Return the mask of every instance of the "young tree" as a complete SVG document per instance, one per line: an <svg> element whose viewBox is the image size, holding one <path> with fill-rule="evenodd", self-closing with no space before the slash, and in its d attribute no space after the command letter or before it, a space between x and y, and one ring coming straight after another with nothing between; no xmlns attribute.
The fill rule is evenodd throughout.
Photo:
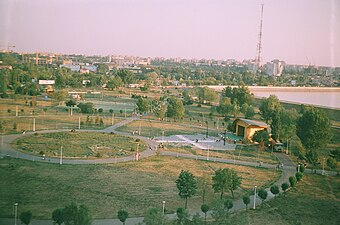
<svg viewBox="0 0 340 225"><path fill-rule="evenodd" d="M75 225L91 225L92 221L91 215L89 209L84 205L80 205L78 208L77 216L75 221Z"/></svg>
<svg viewBox="0 0 340 225"><path fill-rule="evenodd" d="M210 209L208 205L207 204L203 204L202 206L201 204L201 211L205 214L205 218L204 219L206 224L206 219L207 213L209 210Z"/></svg>
<svg viewBox="0 0 340 225"><path fill-rule="evenodd" d="M125 225L125 222L128 217L128 212L124 210L119 210L118 213L118 218L123 224L124 225Z"/></svg>
<svg viewBox="0 0 340 225"><path fill-rule="evenodd" d="M176 185L179 191L179 195L180 197L185 199L185 210L187 207L187 199L191 197L196 194L197 188L197 184L196 179L193 174L188 171L184 171L182 170L179 176L179 177L176 181Z"/></svg>
<svg viewBox="0 0 340 225"><path fill-rule="evenodd" d="M147 225L166 225L167 223L166 219L162 212L157 208L149 208L144 218L143 222Z"/></svg>
<svg viewBox="0 0 340 225"><path fill-rule="evenodd" d="M297 182L301 181L303 176L303 173L301 172L297 172L295 175Z"/></svg>
<svg viewBox="0 0 340 225"><path fill-rule="evenodd" d="M65 105L68 107L73 107L77 105L77 104L76 100L73 99L69 99L71 100L65 101Z"/></svg>
<svg viewBox="0 0 340 225"><path fill-rule="evenodd" d="M32 213L29 211L24 211L26 212L22 212L20 215L20 218L21 222L25 224L26 225L28 225L31 221L32 217Z"/></svg>
<svg viewBox="0 0 340 225"><path fill-rule="evenodd" d="M249 196L243 196L243 202L246 206L246 211L248 208L249 203L250 205L250 200Z"/></svg>
<svg viewBox="0 0 340 225"><path fill-rule="evenodd" d="M290 178L289 176L289 181L290 185L292 188L296 186L297 181L296 177L292 176Z"/></svg>
<svg viewBox="0 0 340 225"><path fill-rule="evenodd" d="M229 211L233 206L233 201L230 199L226 199L224 202L224 208L228 209L227 210L228 213Z"/></svg>
<svg viewBox="0 0 340 225"><path fill-rule="evenodd" d="M187 211L186 210L186 209L179 207L181 208L177 208L176 212L177 218L177 222L176 224L180 225L184 225L188 224L189 220L189 216Z"/></svg>
<svg viewBox="0 0 340 225"><path fill-rule="evenodd" d="M260 189L258 192L258 196L261 198L262 202L262 206L263 208L263 203L266 198L267 198L268 194L266 190L264 189Z"/></svg>
<svg viewBox="0 0 340 225"><path fill-rule="evenodd" d="M276 185L272 185L274 186L271 186L270 190L273 195L274 193L274 196L277 196L278 195L280 191L278 186Z"/></svg>
<svg viewBox="0 0 340 225"><path fill-rule="evenodd" d="M59 208L60 209L55 209L52 213L52 220L53 220L55 224L61 225L64 221L63 216L63 209Z"/></svg>
<svg viewBox="0 0 340 225"><path fill-rule="evenodd" d="M212 179L213 181L213 185L212 185L215 192L221 192L221 194L220 198L222 199L223 195L225 190L230 190L232 194L232 195L234 199L234 195L233 191L237 189L240 186L241 182L241 177L238 176L236 172L237 171L235 171L231 169L226 168L222 169L219 169L215 171L215 174Z"/></svg>
<svg viewBox="0 0 340 225"><path fill-rule="evenodd" d="M286 183L282 183L281 187L284 193L285 193L288 188L289 188L289 185Z"/></svg>

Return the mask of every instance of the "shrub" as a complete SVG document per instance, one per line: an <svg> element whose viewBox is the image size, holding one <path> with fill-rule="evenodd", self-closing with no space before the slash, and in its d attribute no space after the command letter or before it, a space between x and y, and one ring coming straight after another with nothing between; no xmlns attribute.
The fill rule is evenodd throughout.
<svg viewBox="0 0 340 225"><path fill-rule="evenodd" d="M284 192L289 188L289 185L286 183L282 183L281 187Z"/></svg>
<svg viewBox="0 0 340 225"><path fill-rule="evenodd" d="M292 176L290 177L289 178L290 186L293 187L295 187L297 182L297 181L296 177Z"/></svg>
<svg viewBox="0 0 340 225"><path fill-rule="evenodd" d="M302 181L303 173L299 172L298 171L295 175L297 181L298 183L301 179Z"/></svg>

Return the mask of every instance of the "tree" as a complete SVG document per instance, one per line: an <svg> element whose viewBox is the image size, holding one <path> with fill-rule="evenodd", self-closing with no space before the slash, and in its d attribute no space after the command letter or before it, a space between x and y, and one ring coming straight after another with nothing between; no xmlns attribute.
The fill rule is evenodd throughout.
<svg viewBox="0 0 340 225"><path fill-rule="evenodd" d="M187 211L186 210L186 209L179 207L181 208L177 208L176 212L177 218L177 223L175 224L184 225L188 224L189 220L189 216Z"/></svg>
<svg viewBox="0 0 340 225"><path fill-rule="evenodd" d="M229 97L224 97L220 99L219 106L217 108L217 112L224 116L225 116L229 115L232 111L233 110L233 106Z"/></svg>
<svg viewBox="0 0 340 225"><path fill-rule="evenodd" d="M68 107L73 107L77 105L77 103L75 99L71 99L67 101L66 100L65 105Z"/></svg>
<svg viewBox="0 0 340 225"><path fill-rule="evenodd" d="M138 112L142 113L149 112L150 108L150 100L146 98L140 97L139 96L137 101L136 105L137 103L137 108Z"/></svg>
<svg viewBox="0 0 340 225"><path fill-rule="evenodd" d="M62 91L57 91L53 93L53 98L59 102L59 103L65 101L65 99L66 99L68 95L67 91L61 90Z"/></svg>
<svg viewBox="0 0 340 225"><path fill-rule="evenodd" d="M149 208L144 218L143 222L147 225L166 225L166 219L162 212L157 208Z"/></svg>
<svg viewBox="0 0 340 225"><path fill-rule="evenodd" d="M337 162L335 158L329 157L327 160L327 166L332 169L335 170L337 167Z"/></svg>
<svg viewBox="0 0 340 225"><path fill-rule="evenodd" d="M268 195L268 192L264 189L260 189L258 192L258 196L261 198L262 202L262 207L263 205L264 200L267 198Z"/></svg>
<svg viewBox="0 0 340 225"><path fill-rule="evenodd" d="M296 186L297 181L296 177L292 176L291 177L290 175L289 180L290 185L292 188Z"/></svg>
<svg viewBox="0 0 340 225"><path fill-rule="evenodd" d="M267 131L263 130L259 130L255 132L252 138L253 141L260 143L262 140L266 146L267 144L268 146L269 140L269 133Z"/></svg>
<svg viewBox="0 0 340 225"><path fill-rule="evenodd" d="M246 111L245 114L245 118L248 119L252 119L254 117L255 113L254 107L253 106L249 106Z"/></svg>
<svg viewBox="0 0 340 225"><path fill-rule="evenodd" d="M78 104L78 108L80 108L81 112L84 113L93 113L94 111L94 104L90 102L85 102L87 103L80 103Z"/></svg>
<svg viewBox="0 0 340 225"><path fill-rule="evenodd" d="M271 128L271 132L274 137L275 135L276 140L279 140L281 134L282 126L281 119L280 114L281 116L281 111L274 111L273 113L272 111Z"/></svg>
<svg viewBox="0 0 340 225"><path fill-rule="evenodd" d="M183 102L179 99L175 97L170 97L169 99L168 97L167 115L169 117L176 119L182 119L184 117L185 109L183 105Z"/></svg>
<svg viewBox="0 0 340 225"><path fill-rule="evenodd" d="M63 209L59 208L60 209L55 209L52 214L52 219L54 222L55 223L59 225L60 225L64 222L63 215Z"/></svg>
<svg viewBox="0 0 340 225"><path fill-rule="evenodd" d="M91 215L88 209L85 205L81 205L78 207L75 203L71 203L63 208L62 213L62 217L65 224L66 225L91 225Z"/></svg>
<svg viewBox="0 0 340 225"><path fill-rule="evenodd" d="M261 102L261 104L259 108L260 112L260 114L262 117L267 123L271 121L274 112L277 112L282 110L282 107L280 102L278 98L274 95L270 95L268 98Z"/></svg>
<svg viewBox="0 0 340 225"><path fill-rule="evenodd" d="M297 182L301 181L303 177L303 173L301 172L297 172L295 175L295 177L297 181Z"/></svg>
<svg viewBox="0 0 340 225"><path fill-rule="evenodd" d="M123 224L124 225L125 225L125 222L128 217L128 212L124 210L119 210L118 213L118 218Z"/></svg>
<svg viewBox="0 0 340 225"><path fill-rule="evenodd" d="M32 217L32 213L29 211L24 211L26 212L23 212L20 214L20 218L21 222L27 225L31 222Z"/></svg>
<svg viewBox="0 0 340 225"><path fill-rule="evenodd" d="M179 194L180 198L184 198L185 200L185 210L187 207L187 199L191 197L196 194L197 187L197 183L196 179L193 174L188 171L186 171L182 170L180 174L178 179L176 181L176 185L179 191Z"/></svg>
<svg viewBox="0 0 340 225"><path fill-rule="evenodd" d="M303 145L307 150L306 156L309 162L315 165L318 160L318 150L323 147L327 144L331 137L330 128L330 121L324 112L314 107L310 106L303 106L301 112L302 116L297 120L297 124L296 129L297 135L300 139Z"/></svg>
<svg viewBox="0 0 340 225"><path fill-rule="evenodd" d="M227 212L229 212L229 211L233 206L233 201L230 199L226 199L224 202L224 208L227 208Z"/></svg>
<svg viewBox="0 0 340 225"><path fill-rule="evenodd" d="M289 185L286 183L282 183L281 187L284 193L285 193L288 188L289 188Z"/></svg>
<svg viewBox="0 0 340 225"><path fill-rule="evenodd" d="M91 219L92 221L91 215L88 208L84 205L80 205L78 209L77 215L75 223L75 225L91 225Z"/></svg>
<svg viewBox="0 0 340 225"><path fill-rule="evenodd" d="M243 202L246 206L246 211L248 208L249 203L250 205L250 200L249 196L243 196L242 200L243 198Z"/></svg>
<svg viewBox="0 0 340 225"><path fill-rule="evenodd" d="M201 218L199 214L200 213L195 213L197 214L193 215L190 225L203 225L204 223Z"/></svg>
<svg viewBox="0 0 340 225"><path fill-rule="evenodd" d="M237 171L231 170L233 169L223 168L225 169L220 169L216 170L214 176L212 177L213 183L213 185L212 185L215 192L221 192L221 196L220 197L222 200L225 189L226 190L230 190L232 194L232 195L234 199L234 196L233 191L237 189L240 186L241 182L241 177L238 176L236 172Z"/></svg>
<svg viewBox="0 0 340 225"><path fill-rule="evenodd" d="M209 210L210 209L208 205L207 204L203 204L202 206L201 204L201 210L205 215L204 219L205 221L206 224L206 219L207 213Z"/></svg>
<svg viewBox="0 0 340 225"><path fill-rule="evenodd" d="M218 94L213 90L209 88L205 87L201 88L198 88L198 96L200 103L208 103L212 102L216 100L218 100Z"/></svg>
<svg viewBox="0 0 340 225"><path fill-rule="evenodd" d="M272 194L276 195L275 196L279 194L280 191L278 186L276 185L272 185L274 186L271 186L270 190Z"/></svg>

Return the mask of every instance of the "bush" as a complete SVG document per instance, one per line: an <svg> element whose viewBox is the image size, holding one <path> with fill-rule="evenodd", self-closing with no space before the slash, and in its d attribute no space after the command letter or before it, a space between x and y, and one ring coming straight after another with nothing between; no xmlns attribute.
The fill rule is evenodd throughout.
<svg viewBox="0 0 340 225"><path fill-rule="evenodd" d="M303 173L299 172L298 171L295 175L297 182L301 181L303 176Z"/></svg>
<svg viewBox="0 0 340 225"><path fill-rule="evenodd" d="M289 185L286 183L282 183L281 187L284 192L289 188Z"/></svg>
<svg viewBox="0 0 340 225"><path fill-rule="evenodd" d="M297 182L297 181L296 177L292 176L290 177L289 178L290 186L293 187L295 187Z"/></svg>

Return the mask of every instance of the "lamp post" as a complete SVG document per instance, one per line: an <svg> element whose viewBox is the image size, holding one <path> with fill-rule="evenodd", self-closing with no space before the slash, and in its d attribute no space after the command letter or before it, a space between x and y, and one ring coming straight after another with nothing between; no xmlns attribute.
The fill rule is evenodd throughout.
<svg viewBox="0 0 340 225"><path fill-rule="evenodd" d="M18 203L16 203L14 204L15 210L15 225L17 225L17 213Z"/></svg>
<svg viewBox="0 0 340 225"><path fill-rule="evenodd" d="M206 138L208 138L208 121L206 121L207 128L206 133Z"/></svg>
<svg viewBox="0 0 340 225"><path fill-rule="evenodd" d="M254 197L253 208L255 211L256 205L256 190L257 186L255 186L254 191Z"/></svg>
<svg viewBox="0 0 340 225"><path fill-rule="evenodd" d="M209 147L211 146L208 145L207 160L208 162L209 158L209 149L210 151Z"/></svg>
<svg viewBox="0 0 340 225"><path fill-rule="evenodd" d="M323 164L322 175L325 175L325 168L324 170L325 166L325 158L323 158Z"/></svg>
<svg viewBox="0 0 340 225"><path fill-rule="evenodd" d="M162 204L162 210L164 216L165 214L165 201L163 199Z"/></svg>
<svg viewBox="0 0 340 225"><path fill-rule="evenodd" d="M61 145L60 154L60 165L62 165L62 157L63 151L63 147Z"/></svg>

